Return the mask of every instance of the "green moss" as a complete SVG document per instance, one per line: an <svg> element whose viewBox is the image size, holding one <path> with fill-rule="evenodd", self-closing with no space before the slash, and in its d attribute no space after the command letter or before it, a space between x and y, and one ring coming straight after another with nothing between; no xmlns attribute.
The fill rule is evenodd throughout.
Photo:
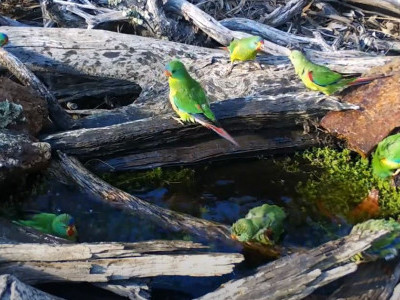
<svg viewBox="0 0 400 300"><path fill-rule="evenodd" d="M176 184L178 183L189 189L194 185L194 180L195 170L186 168L176 169L166 169L156 168L152 170L140 172L127 172L115 174L116 173L106 173L101 176L104 180L120 188L129 192L130 191L144 190L167 185Z"/></svg>
<svg viewBox="0 0 400 300"><path fill-rule="evenodd" d="M400 192L393 187L390 182L373 176L368 160L357 157L353 157L350 150L337 151L329 148L315 148L298 155L297 159L305 160L309 167L307 171L302 170L302 172L308 172L308 181L298 183L297 190L305 201L319 205L323 205L330 213L337 215L347 216L350 211L365 198L373 188L379 189L379 196L380 216L384 217L389 216L397 216L400 212ZM298 171L298 167L293 169Z"/></svg>
<svg viewBox="0 0 400 300"><path fill-rule="evenodd" d="M9 125L17 122L21 122L25 119L22 113L23 109L21 105L10 102L6 100L7 101L4 101L0 102L0 128L5 128Z"/></svg>

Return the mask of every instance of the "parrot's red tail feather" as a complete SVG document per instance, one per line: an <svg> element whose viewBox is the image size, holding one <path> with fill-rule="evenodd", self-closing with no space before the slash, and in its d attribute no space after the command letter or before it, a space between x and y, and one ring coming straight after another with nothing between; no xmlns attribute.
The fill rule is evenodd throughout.
<svg viewBox="0 0 400 300"><path fill-rule="evenodd" d="M366 77L358 78L355 80L349 83L348 85L351 86L366 84L372 82L374 80L389 77L393 76L391 75L378 75L380 76L370 77Z"/></svg>
<svg viewBox="0 0 400 300"><path fill-rule="evenodd" d="M212 130L222 137L230 142L236 146L239 147L239 144L235 141L233 137L228 134L222 127L219 127L204 120L195 117L195 119L198 123L207 128Z"/></svg>

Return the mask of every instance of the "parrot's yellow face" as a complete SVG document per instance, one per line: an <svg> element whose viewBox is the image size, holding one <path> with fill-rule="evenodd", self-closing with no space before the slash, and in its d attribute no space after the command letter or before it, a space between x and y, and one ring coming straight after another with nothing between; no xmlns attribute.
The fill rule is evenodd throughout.
<svg viewBox="0 0 400 300"><path fill-rule="evenodd" d="M297 50L292 50L289 56L289 58L294 65L295 65L300 62L305 58L303 53L301 51Z"/></svg>

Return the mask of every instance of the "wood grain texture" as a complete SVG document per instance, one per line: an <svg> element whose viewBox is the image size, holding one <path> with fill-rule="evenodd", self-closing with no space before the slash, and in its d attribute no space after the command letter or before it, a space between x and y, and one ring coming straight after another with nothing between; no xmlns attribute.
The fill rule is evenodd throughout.
<svg viewBox="0 0 400 300"><path fill-rule="evenodd" d="M30 283L37 283L63 281L92 282L107 282L113 280L124 280L134 277L148 277L173 275L202 277L207 276L217 276L232 272L235 264L243 260L242 254L213 253L202 253L194 251L205 247L190 242L174 241L152 241L140 243L110 243L66 245L34 244L0 244L0 272L4 274L13 274L25 282Z"/></svg>
<svg viewBox="0 0 400 300"><path fill-rule="evenodd" d="M318 247L308 250L304 252L300 252L284 257L273 262L259 267L253 275L239 279L232 280L226 283L217 290L199 298L203 300L210 299L233 299L237 300L246 299L265 299L266 294L270 300L281 299L290 300L297 299L301 299L310 294L317 288L332 281L355 271L357 268L354 263L348 263L341 267L334 267L339 264L346 261L356 254L369 248L372 242L387 233L387 231L371 232L370 231L357 234L353 234L337 240L328 242Z"/></svg>

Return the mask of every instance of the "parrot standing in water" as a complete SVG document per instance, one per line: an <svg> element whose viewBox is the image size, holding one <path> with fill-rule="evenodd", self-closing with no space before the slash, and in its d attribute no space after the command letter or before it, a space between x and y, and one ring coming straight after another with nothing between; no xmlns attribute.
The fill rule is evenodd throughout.
<svg viewBox="0 0 400 300"><path fill-rule="evenodd" d="M373 174L381 178L385 178L397 175L400 171L400 133L393 135L389 136L382 140L378 145L373 155L372 161Z"/></svg>
<svg viewBox="0 0 400 300"><path fill-rule="evenodd" d="M222 47L230 52L231 67L227 74L231 72L234 67L234 62L238 61L241 62L252 60L255 60L257 52L261 51L261 48L264 43L263 39L258 36L252 36L250 37L231 41L228 47Z"/></svg>
<svg viewBox="0 0 400 300"><path fill-rule="evenodd" d="M321 92L327 95L330 95L348 86L366 84L376 79L388 77L383 75L374 77L366 78L347 76L337 72L333 71L326 67L310 62L302 52L297 50L292 50L289 57L295 69L296 73L303 82L306 87L312 90Z"/></svg>
<svg viewBox="0 0 400 300"><path fill-rule="evenodd" d="M15 224L31 227L39 231L44 233L53 235L73 241L76 241L77 235L77 231L75 225L74 219L71 215L67 214L62 214L58 215L49 213L40 213L35 215L29 220L24 220L14 221Z"/></svg>
<svg viewBox="0 0 400 300"><path fill-rule="evenodd" d="M7 44L8 42L8 36L6 34L2 33L0 33L0 47L1 47Z"/></svg>
<svg viewBox="0 0 400 300"><path fill-rule="evenodd" d="M165 69L165 73L169 78L169 85L170 89L169 98L172 107L179 116L181 118L173 118L182 124L185 122L196 122L207 128L212 130L222 137L238 147L238 144L218 123L212 111L211 111L207 97L203 89L199 83L190 76L182 62L175 60L167 64Z"/></svg>

